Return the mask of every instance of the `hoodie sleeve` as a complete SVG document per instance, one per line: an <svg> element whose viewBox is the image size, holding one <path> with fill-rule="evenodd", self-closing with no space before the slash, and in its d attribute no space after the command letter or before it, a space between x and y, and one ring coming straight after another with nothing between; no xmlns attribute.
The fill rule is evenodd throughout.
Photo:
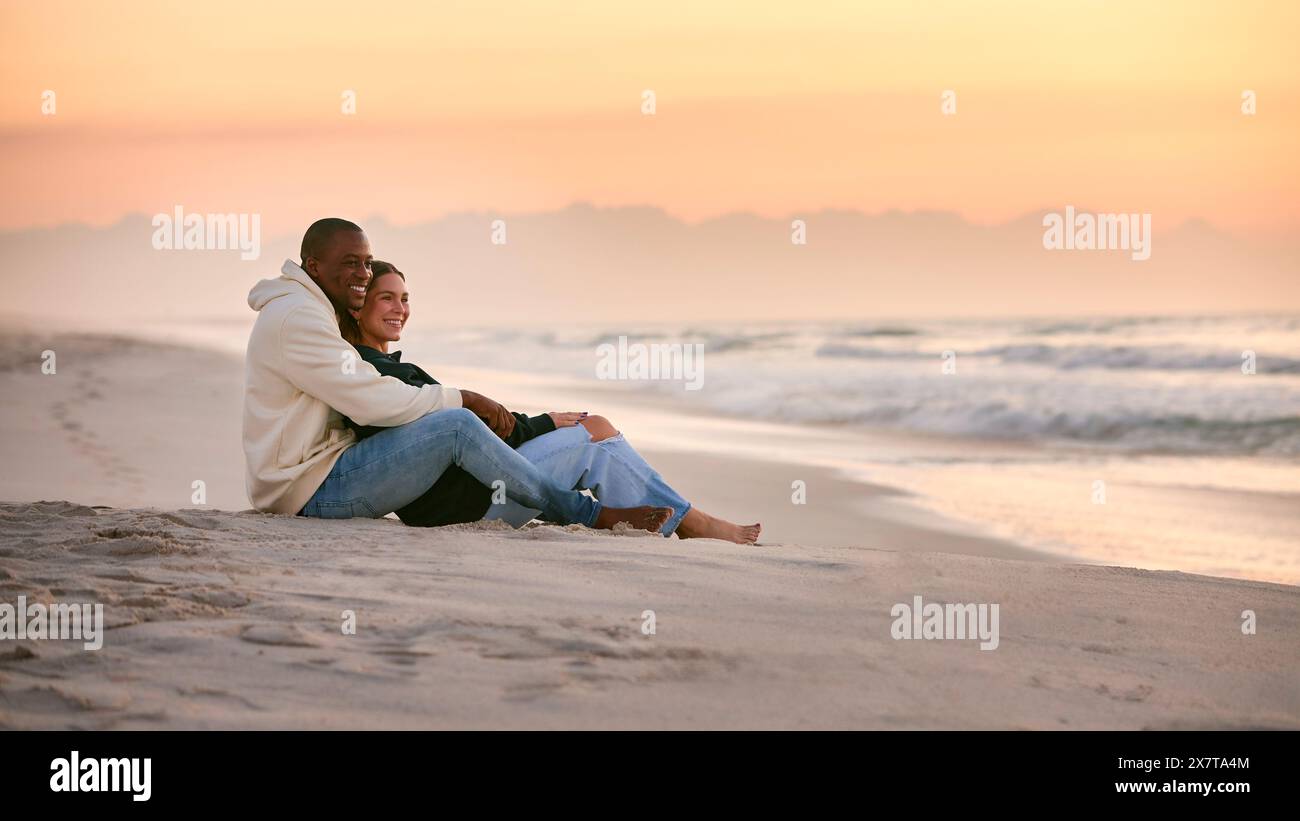
<svg viewBox="0 0 1300 821"><path fill-rule="evenodd" d="M305 305L286 314L280 330L280 350L284 377L305 393L318 399L358 424L389 427L405 424L433 411L462 406L461 394L457 389L441 385L428 385L418 388L381 375L371 363L365 362L327 319Z"/></svg>
<svg viewBox="0 0 1300 821"><path fill-rule="evenodd" d="M510 447L515 448L532 439L555 430L556 428L554 421L549 414L545 414L529 417L522 413L514 412L512 414L516 420L516 424L511 434L505 441Z"/></svg>

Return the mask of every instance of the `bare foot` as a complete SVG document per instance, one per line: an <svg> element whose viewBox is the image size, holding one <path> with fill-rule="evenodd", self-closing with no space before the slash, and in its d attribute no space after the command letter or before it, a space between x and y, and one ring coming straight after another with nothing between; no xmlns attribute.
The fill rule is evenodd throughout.
<svg viewBox="0 0 1300 821"><path fill-rule="evenodd" d="M655 532L659 531L672 515L675 509L669 507L641 506L630 508L617 508L603 507L598 514L594 527L598 529L612 529L616 524L625 523L635 528Z"/></svg>
<svg viewBox="0 0 1300 821"><path fill-rule="evenodd" d="M761 524L738 525L703 512L693 507L687 513L675 531L680 538L712 538L725 540L740 544L755 544L761 532Z"/></svg>

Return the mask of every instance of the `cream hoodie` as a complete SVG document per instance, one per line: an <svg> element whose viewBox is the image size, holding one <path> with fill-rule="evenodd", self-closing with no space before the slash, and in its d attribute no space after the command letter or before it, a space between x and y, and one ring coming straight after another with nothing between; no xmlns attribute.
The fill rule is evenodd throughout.
<svg viewBox="0 0 1300 821"><path fill-rule="evenodd" d="M383 376L341 337L334 309L325 294L302 268L287 259L279 278L260 281L249 293L248 304L259 313L249 339L246 360L243 430L247 493L257 510L295 515L318 489L343 451L355 442L355 434L343 426L341 413L361 425L400 426L438 409L462 407L459 390L439 385L416 387Z"/></svg>

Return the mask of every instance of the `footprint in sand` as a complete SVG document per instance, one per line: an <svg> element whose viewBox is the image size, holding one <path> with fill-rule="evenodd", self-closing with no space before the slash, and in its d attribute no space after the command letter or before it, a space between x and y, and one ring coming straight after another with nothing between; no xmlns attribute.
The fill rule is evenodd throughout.
<svg viewBox="0 0 1300 821"><path fill-rule="evenodd" d="M295 625L267 624L257 624L244 627L239 636L241 640L260 645L291 647L318 647L319 643L311 638Z"/></svg>
<svg viewBox="0 0 1300 821"><path fill-rule="evenodd" d="M72 418L68 404L63 401L56 401L50 407L50 414L58 423L73 450L90 461L111 480L127 484L133 493L144 489L143 476L139 470L98 442L96 433L81 422Z"/></svg>

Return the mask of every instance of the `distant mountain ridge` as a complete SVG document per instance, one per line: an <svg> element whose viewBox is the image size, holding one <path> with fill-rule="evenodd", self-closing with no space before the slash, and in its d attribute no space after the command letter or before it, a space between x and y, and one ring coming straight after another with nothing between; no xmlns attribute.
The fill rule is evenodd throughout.
<svg viewBox="0 0 1300 821"><path fill-rule="evenodd" d="M1142 314L1300 310L1300 242L1255 243L1220 232L1201 220L1168 227L1154 214L1151 259L1135 262L1123 251L1045 251L1041 217L1049 208L996 226L978 226L951 212L878 213L829 210L775 219L740 213L689 224L653 207L600 208L578 203L557 211L527 214L461 213L408 227L362 218L376 256L395 263L408 274L414 306L454 325L625 320L792 319L924 316ZM106 228L72 225L0 233L8 264L2 274L6 314L67 317L246 317L246 291L259 279L276 275L284 258L296 258L300 235L262 237L260 259L242 262L237 251L153 250L150 216L133 214ZM791 243L793 219L804 220L807 244ZM506 243L492 244L493 220L504 220ZM320 214L350 216L344 208L323 207Z"/></svg>

